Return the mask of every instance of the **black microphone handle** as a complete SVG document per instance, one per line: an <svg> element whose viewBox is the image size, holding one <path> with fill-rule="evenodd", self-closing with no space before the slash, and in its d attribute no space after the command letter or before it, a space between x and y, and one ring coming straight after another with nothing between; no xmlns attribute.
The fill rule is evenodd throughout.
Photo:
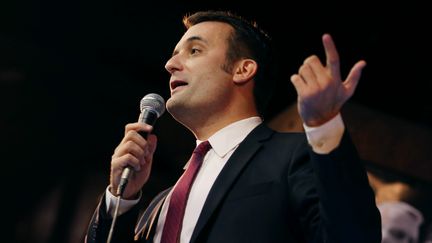
<svg viewBox="0 0 432 243"><path fill-rule="evenodd" d="M157 113L152 109L143 109L143 110L139 118L139 122L145 123L149 125L154 126L155 123L158 117ZM147 139L148 133L143 131L139 131L138 133L144 138Z"/></svg>
<svg viewBox="0 0 432 243"><path fill-rule="evenodd" d="M152 109L143 109L143 110L139 118L139 122L145 123L149 125L154 126L155 123L158 117L157 113ZM129 179L132 173L132 167L128 166L124 168L122 172L120 181L119 186L117 189L117 194L121 196L122 196L123 193L127 185ZM142 131L137 132L144 138L147 139L148 133L149 132Z"/></svg>

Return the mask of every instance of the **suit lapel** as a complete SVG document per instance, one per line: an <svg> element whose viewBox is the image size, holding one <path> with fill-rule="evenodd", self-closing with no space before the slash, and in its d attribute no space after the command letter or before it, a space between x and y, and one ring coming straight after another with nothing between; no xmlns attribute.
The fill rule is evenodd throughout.
<svg viewBox="0 0 432 243"><path fill-rule="evenodd" d="M269 139L274 132L265 125L261 124L251 132L239 146L228 161L218 176L209 193L191 238L191 242L195 242L200 233L207 223L209 219L222 201L226 194L230 190L232 185L243 169L248 163L256 152L261 148L263 140Z"/></svg>
<svg viewBox="0 0 432 243"><path fill-rule="evenodd" d="M136 225L135 230L135 236L134 238L136 242L139 239L144 239L145 237L145 242L153 241L152 239L154 235L155 230L154 223L156 219L159 215L163 204L172 187L171 187L161 192L151 201L149 205L144 212L140 219Z"/></svg>

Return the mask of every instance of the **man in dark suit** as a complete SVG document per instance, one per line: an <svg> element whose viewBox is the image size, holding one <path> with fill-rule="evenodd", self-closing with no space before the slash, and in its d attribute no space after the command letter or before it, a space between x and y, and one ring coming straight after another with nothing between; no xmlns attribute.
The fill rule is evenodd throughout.
<svg viewBox="0 0 432 243"><path fill-rule="evenodd" d="M325 33L323 40L327 60L324 66L316 56L310 56L291 79L298 93L298 108L307 134L293 133L276 133L263 124L260 117L269 101L273 85L271 53L268 36L251 23L229 13L209 11L196 13L184 19L187 30L175 48L172 57L165 65L170 75L171 96L166 105L168 112L195 135L198 144L208 140L211 147L206 155L190 189L181 220L179 234L173 236L175 242L210 242L214 243L273 242L380 242L380 220L373 193L369 186L366 174L346 131L339 113L341 107L353 94L366 62L360 61L354 65L345 81L340 78L338 53L330 36ZM149 135L146 139L139 135L139 131L151 132L151 126L140 123L127 124L124 137L112 156L110 184L103 199L94 214L86 237L88 242L105 242L112 219L115 194L123 167L132 166L135 171L124 192L119 216L113 237L113 242L168 242L166 232L170 232L174 198L173 194L182 179L170 190L165 191L156 197L140 219L138 203L141 189L149 178L156 141L155 135Z"/></svg>

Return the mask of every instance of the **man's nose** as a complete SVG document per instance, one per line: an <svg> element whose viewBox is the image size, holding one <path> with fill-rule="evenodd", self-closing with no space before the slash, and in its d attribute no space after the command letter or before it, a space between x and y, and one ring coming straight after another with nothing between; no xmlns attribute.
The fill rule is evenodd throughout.
<svg viewBox="0 0 432 243"><path fill-rule="evenodd" d="M176 71L181 70L182 66L180 60L178 59L180 59L178 55L174 55L167 61L165 65L165 69L171 74Z"/></svg>

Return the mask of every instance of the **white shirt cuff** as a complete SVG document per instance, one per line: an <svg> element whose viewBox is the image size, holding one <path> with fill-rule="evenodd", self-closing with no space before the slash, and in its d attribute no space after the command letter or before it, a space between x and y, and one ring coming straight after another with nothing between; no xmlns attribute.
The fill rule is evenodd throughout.
<svg viewBox="0 0 432 243"><path fill-rule="evenodd" d="M117 201L117 197L112 194L109 189L110 187L109 185L106 190L105 196L105 200L107 212L109 215L114 216L114 213ZM126 212L139 202L142 192L140 191L138 199L132 200L130 200L120 199L120 203L118 215L119 216Z"/></svg>
<svg viewBox="0 0 432 243"><path fill-rule="evenodd" d="M313 151L319 154L327 154L329 153L339 146L341 140L344 132L345 128L340 112L339 114L327 122L320 126L314 127L308 127L307 125L303 124L307 138L309 143L312 147Z"/></svg>

